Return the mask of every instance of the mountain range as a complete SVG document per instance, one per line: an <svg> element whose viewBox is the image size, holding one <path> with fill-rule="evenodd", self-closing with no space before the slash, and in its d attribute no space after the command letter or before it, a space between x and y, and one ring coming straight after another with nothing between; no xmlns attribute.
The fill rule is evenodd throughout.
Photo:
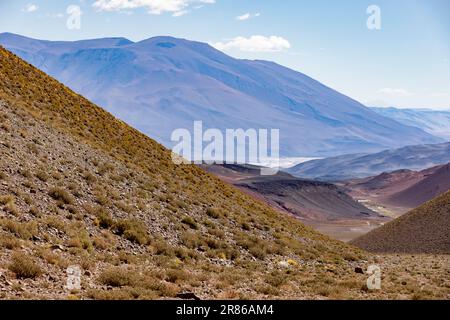
<svg viewBox="0 0 450 320"><path fill-rule="evenodd" d="M293 215L303 223L334 239L349 241L391 220L368 208L362 203L353 199L349 194L353 190L344 186L340 186L330 183L297 178L284 172L279 172L275 175L269 176L260 176L260 167L248 165L202 165L202 168L218 177L227 183L231 184L257 200L266 203L282 214Z"/></svg>
<svg viewBox="0 0 450 320"><path fill-rule="evenodd" d="M254 195L258 198L262 198L272 206L288 213L295 215L303 222L314 221L329 221L347 219L366 219L379 216L377 214L354 200L346 194L344 189L335 185L324 182L302 179L294 177L289 174L282 172L272 176L260 176L260 168L248 165L213 165L211 166L203 166L207 171L217 176L250 194Z"/></svg>
<svg viewBox="0 0 450 320"><path fill-rule="evenodd" d="M345 182L342 186L348 190L349 194L358 199L365 199L382 206L388 207L392 210L400 213L404 213L425 203L433 199L450 190L450 162L449 164L437 166L420 171L406 170L400 170L387 173L383 173L374 177L353 180Z"/></svg>
<svg viewBox="0 0 450 320"><path fill-rule="evenodd" d="M123 38L110 38L70 42L36 40L9 33L1 33L0 44L25 60L96 103L137 129L167 146L172 147L170 139L172 131L179 128L192 129L194 120L202 120L205 128L231 129L242 128L268 129L273 128L280 129L280 156L297 157L322 157L361 152L373 152L410 145L442 142L442 140L420 129L402 124L379 114L350 98L303 74L271 62L235 59L215 49L208 44L169 37L156 37L135 43Z"/></svg>
<svg viewBox="0 0 450 320"><path fill-rule="evenodd" d="M383 116L390 118L403 124L420 128L433 135L445 139L446 141L450 141L450 110L441 110L419 109L401 109L392 107L386 108L379 108L373 107L372 110Z"/></svg>
<svg viewBox="0 0 450 320"><path fill-rule="evenodd" d="M404 169L417 170L421 170L450 162L450 142L439 144L409 146L397 149L387 150L381 152L370 154L352 154L309 161L285 170L293 175L299 177L329 181L338 181L375 176L384 172L390 172Z"/></svg>

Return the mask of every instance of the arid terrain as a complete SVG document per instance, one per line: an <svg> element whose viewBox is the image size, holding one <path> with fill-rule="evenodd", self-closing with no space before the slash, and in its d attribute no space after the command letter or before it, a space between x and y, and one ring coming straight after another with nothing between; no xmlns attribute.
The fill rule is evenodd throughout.
<svg viewBox="0 0 450 320"><path fill-rule="evenodd" d="M450 164L432 167L421 171L401 170L387 173L383 173L377 176L362 179L358 179L339 184L353 197L376 211L391 217L397 217L429 201L450 190Z"/></svg>
<svg viewBox="0 0 450 320"><path fill-rule="evenodd" d="M193 165L174 166L168 150L0 47L0 299L152 299L175 298L184 292L191 292L203 299L450 299L450 257L446 255L375 255L323 235L306 226L292 216L275 210ZM379 265L382 272L382 290L368 290L364 272L371 263ZM80 289L66 289L67 267L75 265L82 269Z"/></svg>
<svg viewBox="0 0 450 320"><path fill-rule="evenodd" d="M406 214L379 228L355 240L351 243L372 252L384 252L407 253L450 254L450 191L432 200Z"/></svg>
<svg viewBox="0 0 450 320"><path fill-rule="evenodd" d="M361 203L354 200L346 193L347 189L330 183L297 178L287 173L280 171L275 176L261 176L259 167L244 165L203 165L204 169L220 178L224 181L233 185L254 198L263 201L280 212L293 215L303 223L335 239L343 241L349 241L391 220L392 219L367 208Z"/></svg>

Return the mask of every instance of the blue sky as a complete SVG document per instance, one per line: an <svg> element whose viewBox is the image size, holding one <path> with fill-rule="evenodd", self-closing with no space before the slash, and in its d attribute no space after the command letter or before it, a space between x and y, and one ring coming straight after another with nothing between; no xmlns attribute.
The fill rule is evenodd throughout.
<svg viewBox="0 0 450 320"><path fill-rule="evenodd" d="M12 32L36 38L54 40L71 40L115 36L123 36L135 41L159 35L167 35L211 43L232 56L242 58L271 60L304 73L347 95L369 105L450 109L450 0L317 0L313 1L287 0L55 0L0 0L0 32ZM366 23L369 16L366 11L371 4L380 8L381 30L369 30ZM66 24L69 17L66 10L71 4L81 8L80 29L69 29Z"/></svg>

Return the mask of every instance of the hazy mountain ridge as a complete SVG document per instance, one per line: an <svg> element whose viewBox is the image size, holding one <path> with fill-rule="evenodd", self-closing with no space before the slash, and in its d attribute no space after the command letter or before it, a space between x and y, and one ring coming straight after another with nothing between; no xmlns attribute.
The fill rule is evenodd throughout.
<svg viewBox="0 0 450 320"><path fill-rule="evenodd" d="M389 108L379 108L373 107L371 109L383 116L390 118L406 125L417 127L431 134L442 138L450 142L450 110L441 110L419 109L400 109L391 107Z"/></svg>
<svg viewBox="0 0 450 320"><path fill-rule="evenodd" d="M425 145L409 146L397 149L387 150L378 153L370 154L352 154L309 161L286 170L288 172L296 176L305 178L335 181L350 180L350 179L370 177L385 172L390 172L403 169L420 170L450 162L450 143L443 143L441 144Z"/></svg>
<svg viewBox="0 0 450 320"><path fill-rule="evenodd" d="M233 59L206 44L168 37L157 37L135 43L119 38L66 42L41 41L10 34L0 34L0 43L36 66L102 106L138 129L168 146L171 132L178 128L192 128L193 120L203 120L204 126L222 129L231 128L279 128L281 136L281 156L327 156L360 151L371 152L404 145L440 142L439 139L416 128L405 126L379 115L355 101L323 85L307 76L271 62Z"/></svg>

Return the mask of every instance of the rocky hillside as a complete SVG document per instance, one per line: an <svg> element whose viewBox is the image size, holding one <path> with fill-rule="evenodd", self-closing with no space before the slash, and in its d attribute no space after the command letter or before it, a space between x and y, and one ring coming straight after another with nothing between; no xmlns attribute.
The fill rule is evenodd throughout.
<svg viewBox="0 0 450 320"><path fill-rule="evenodd" d="M373 292L365 287L367 275L354 273L355 267L365 268L376 259L355 248L322 236L287 215L283 215L256 201L194 166L174 166L169 151L0 47L0 261L0 299L53 299L149 299L184 297L181 293L191 292L203 299L272 298L320 299L327 298L403 298L424 297L447 298L450 286L436 286L449 259L441 257L432 261L438 267L426 281L427 291L422 292L419 278L412 276L409 287L398 287L399 272L412 262L409 258L378 257L376 261L385 270L386 290ZM81 270L81 288L66 288L67 266L78 266ZM418 268L426 268L432 260L425 258Z"/></svg>
<svg viewBox="0 0 450 320"><path fill-rule="evenodd" d="M433 200L395 220L353 241L352 243L366 250L374 252L401 253L431 253L450 254L450 192L448 192Z"/></svg>
<svg viewBox="0 0 450 320"><path fill-rule="evenodd" d="M289 261L289 266L321 264L358 260L362 256L359 251L317 233L287 216L282 216L194 166L174 166L169 151L6 51L2 49L0 53L0 95L1 105L0 146L2 157L0 163L1 244L0 265L9 284L14 277L28 279L21 282L22 296L61 297L66 294L63 288L67 265L80 265L85 271L80 297L105 298L156 298L160 296L174 296L182 290L195 291L200 297L253 297L298 295L298 274L287 275L287 269L278 268L278 261ZM315 289L308 289L300 295L313 295ZM280 293L280 284L291 284ZM12 284L7 294L15 295Z"/></svg>

